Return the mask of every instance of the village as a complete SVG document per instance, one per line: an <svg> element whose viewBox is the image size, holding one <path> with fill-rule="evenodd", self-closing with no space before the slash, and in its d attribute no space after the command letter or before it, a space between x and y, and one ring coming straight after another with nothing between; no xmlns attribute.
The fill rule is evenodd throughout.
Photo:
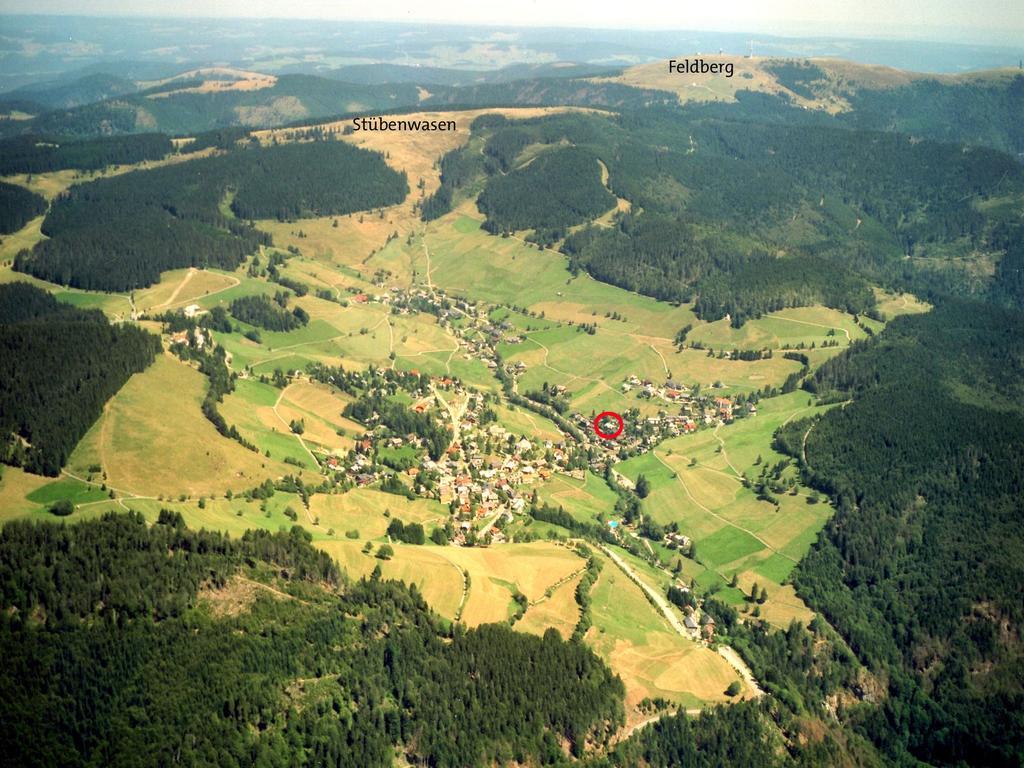
<svg viewBox="0 0 1024 768"><path fill-rule="evenodd" d="M576 412L568 414L567 422L577 427L577 435L561 429L562 440L539 440L513 433L489 418L490 397L465 387L455 376L432 377L430 392L418 392L419 400L412 406L416 412L432 411L440 419L448 419L452 438L445 455L436 460L423 456L419 464L402 469L407 484L418 497L435 499L450 508L453 544L503 544L507 539L502 527L527 514L537 486L557 472L582 481L588 470L600 476L616 461L651 450L665 439L732 422L736 418L756 416L756 402L704 393L671 379L658 383L631 375L620 385L623 392L635 391L638 400L657 401L665 406L648 417L633 409L623 414L625 428L617 440L598 438L589 416ZM507 321L492 319L493 308L449 297L436 290L393 288L376 296L358 294L357 302L388 304L393 314L431 313L458 340L463 357L480 359L496 376L503 372L511 382L512 393L519 394L518 381L528 368L521 362L504 364L496 349L500 343L520 343L523 334ZM379 451L411 447L422 453L424 440L414 435L394 435L379 425L361 436L349 457L329 455L324 462L329 471L341 472L360 487L378 482L390 469L379 462ZM668 532L664 544L686 552L691 540L682 533ZM635 534L621 520L608 520L608 531L617 536ZM564 385L551 386L552 396L570 398ZM617 483L632 491L632 482L617 473Z"/></svg>
<svg viewBox="0 0 1024 768"><path fill-rule="evenodd" d="M313 452L325 473L335 481L358 487L379 486L384 490L437 501L450 509L451 518L446 529L450 542L458 546L500 544L509 540L503 528L526 516L536 497L536 488L558 472L581 481L589 471L601 477L618 461L650 451L665 439L757 415L756 402L704 393L699 385L689 387L671 378L659 383L630 374L620 385L622 393L634 393L638 402L659 403L655 414L641 415L639 407L622 413L624 428L615 440L597 436L590 416L566 409L558 440L543 440L512 432L499 423L491 406L502 401L500 394L476 392L453 375L425 377L412 369L411 410L418 415L427 414L447 431L447 449L432 459L428 454L426 437L415 432L397 433L373 415L363 421L364 430L351 450L315 447ZM349 297L352 303L384 305L392 315L431 314L457 341L464 359L479 359L496 377L505 378L521 406L554 416L549 406L520 395L518 384L528 367L522 362L503 363L497 345L521 343L523 333L505 320L493 319L494 308L447 296L438 290L393 288L374 295L356 291ZM203 313L197 305L188 305L181 314L196 325L170 334L169 343L201 351L216 345L212 332L195 322ZM691 541L684 533L666 532L664 543L671 548L686 551ZM280 386L310 376L306 371L276 372L272 380ZM613 519L605 523L614 537L637 534L625 521ZM570 401L571 395L563 385L552 385L546 394L553 400ZM632 491L632 482L615 472L618 485ZM404 457L399 463L393 456L401 451Z"/></svg>

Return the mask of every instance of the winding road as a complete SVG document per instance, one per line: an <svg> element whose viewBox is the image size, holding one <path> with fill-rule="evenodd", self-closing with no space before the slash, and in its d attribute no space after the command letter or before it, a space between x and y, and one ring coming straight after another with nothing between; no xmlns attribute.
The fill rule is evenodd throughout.
<svg viewBox="0 0 1024 768"><path fill-rule="evenodd" d="M600 545L601 549L633 582L637 584L660 610L671 626L682 636L693 641L695 636L690 633L672 610L666 598L646 583L632 568L626 561L605 545ZM757 682L748 666L734 649L728 646L719 644L717 651L730 665L734 667L750 688L756 698L763 695L763 691Z"/></svg>

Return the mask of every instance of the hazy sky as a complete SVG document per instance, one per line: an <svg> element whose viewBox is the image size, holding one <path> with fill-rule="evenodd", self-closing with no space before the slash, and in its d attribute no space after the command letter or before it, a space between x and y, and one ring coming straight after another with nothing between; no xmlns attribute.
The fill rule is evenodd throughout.
<svg viewBox="0 0 1024 768"><path fill-rule="evenodd" d="M723 31L759 31L769 33L945 39L966 42L1012 43L1024 38L1024 0L803 0L630 0L623 2L600 0L364 0L100 0L5 0L0 0L0 10L5 13L46 13L108 15L256 17L441 22L476 24L662 29L699 29Z"/></svg>

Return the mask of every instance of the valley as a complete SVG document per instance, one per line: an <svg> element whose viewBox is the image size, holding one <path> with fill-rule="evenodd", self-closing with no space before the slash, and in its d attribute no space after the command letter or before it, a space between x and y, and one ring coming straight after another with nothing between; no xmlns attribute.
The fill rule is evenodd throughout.
<svg viewBox="0 0 1024 768"><path fill-rule="evenodd" d="M558 754L603 759L664 715L708 724L753 712L750 728L794 753L819 747L868 765L928 752L918 744L884 744L873 716L884 684L917 685L918 657L903 657L886 629L874 645L866 621L899 623L891 605L849 578L872 557L856 515L888 500L865 489L875 459L836 424L851 424L871 435L874 456L916 461L938 415L888 389L904 374L963 423L984 424L1001 408L1011 435L1019 417L1014 263L1020 247L1024 176L1002 133L987 147L962 148L930 122L918 137L884 132L865 103L897 88L924 88L925 77L841 60L741 59L734 78L668 75L659 61L513 91L501 106L459 97L486 86L338 85L329 93L302 79L302 102L290 101L298 76L237 68L200 68L150 81L125 104L151 104L157 128L178 134L167 153L133 162L10 173L0 179L41 199L0 243L0 324L10 348L39 355L20 391L7 387L0 524L62 520L96 533L125 513L158 539L167 525L197 537L224 535L216 579L188 582L204 604L242 623L351 599L345 633L380 610L374 590L402 590L403 621L456 646L493 631L511 648L534 642L593 652L603 697L621 697L577 738L567 725ZM347 114L378 108L406 120L453 120L455 131L352 132ZM924 496L899 498L899 533L871 518L911 555L928 539ZM63 322L82 332L81 389L41 350ZM175 104L215 96L235 110L230 128L212 117L184 123ZM317 581L262 551L237 558L254 536L333 573ZM916 337L947 361L970 360L970 377L939 361L926 385ZM962 483L994 471L970 446L954 460ZM905 473L945 511L942 469ZM298 679L319 687L336 663L302 657ZM1017 658L1017 646L1000 635L992 682ZM611 410L624 427L614 440L598 436L594 418ZM1015 489L1011 474L1000 498L977 497L995 519ZM116 366L103 359L100 327L125 360ZM942 87L990 81L981 75L943 76ZM892 419L904 442L891 442L873 417ZM33 402L32 418L12 417L17 396ZM594 89L560 100L558 90L579 82ZM984 691L982 651L970 673ZM363 623L370 646L387 633ZM17 162L66 163L28 153ZM942 340L941 320L964 346ZM977 617L987 601L957 607ZM992 452L1008 468L1012 450ZM934 754L960 754L944 741ZM872 357L890 343L892 359Z"/></svg>

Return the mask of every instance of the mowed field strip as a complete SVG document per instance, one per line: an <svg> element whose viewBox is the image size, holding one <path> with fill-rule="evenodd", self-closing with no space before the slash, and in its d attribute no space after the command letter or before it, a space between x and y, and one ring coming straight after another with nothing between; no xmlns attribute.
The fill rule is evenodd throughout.
<svg viewBox="0 0 1024 768"><path fill-rule="evenodd" d="M267 479L294 472L295 468L248 450L236 442L221 436L203 414L200 407L208 386L206 377L167 354L159 356L147 370L134 376L108 403L104 412L75 449L68 462L68 469L77 474L85 474L90 466L99 465L107 473L109 485L140 495L173 497L182 494L194 496L224 493L226 489L241 490L252 487Z"/></svg>
<svg viewBox="0 0 1024 768"><path fill-rule="evenodd" d="M651 493L643 502L643 511L661 524L677 523L680 531L693 539L704 571L694 577L705 587L716 582L721 586L735 575L740 589L724 588L720 595L729 602L740 604L755 582L767 588L769 597L760 614L771 622L785 626L793 617L807 621L813 616L785 581L796 562L804 555L831 514L828 504L813 504L804 492L775 494L778 505L758 499L753 489L743 487L741 473L755 478L764 465L771 467L784 458L771 449L771 436L778 427L789 420L823 412L828 407L808 405L808 393L797 392L759 402L758 415L715 430L707 430L665 441L655 451L619 464L616 469L634 481L643 473L651 485ZM794 476L792 466L782 476L787 479Z"/></svg>
<svg viewBox="0 0 1024 768"><path fill-rule="evenodd" d="M739 677L734 669L714 651L679 635L651 605L638 587L606 557L601 556L604 568L591 590L593 623L585 639L623 679L627 688L627 712L632 712L642 698L659 696L685 707L692 707L726 700L725 689Z"/></svg>

